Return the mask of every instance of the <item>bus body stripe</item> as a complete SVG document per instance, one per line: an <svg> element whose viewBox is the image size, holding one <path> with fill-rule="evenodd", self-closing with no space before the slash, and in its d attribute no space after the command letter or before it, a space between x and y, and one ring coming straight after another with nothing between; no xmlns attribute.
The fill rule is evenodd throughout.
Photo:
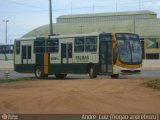
<svg viewBox="0 0 160 120"><path fill-rule="evenodd" d="M48 74L48 64L49 64L48 60L49 58L47 50L45 50L44 57L44 74ZM45 44L47 45L48 38L45 38Z"/></svg>
<svg viewBox="0 0 160 120"><path fill-rule="evenodd" d="M44 54L44 74L48 74L48 53L46 51Z"/></svg>

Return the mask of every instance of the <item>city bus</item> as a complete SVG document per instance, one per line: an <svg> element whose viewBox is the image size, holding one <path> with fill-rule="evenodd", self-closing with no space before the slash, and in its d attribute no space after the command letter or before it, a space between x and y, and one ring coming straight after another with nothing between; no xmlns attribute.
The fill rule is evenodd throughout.
<svg viewBox="0 0 160 120"><path fill-rule="evenodd" d="M103 32L101 33L78 34L74 35L63 35L43 37L36 37L16 39L14 45L15 49L14 54L14 68L16 72L25 73L34 73L37 78L46 78L50 75L54 74L58 78L65 78L69 74L89 74L89 78L95 78L99 75L109 75L113 78L118 78L120 74L133 74L140 73L142 66L142 52L140 40L138 34L128 33L109 33Z"/></svg>
<svg viewBox="0 0 160 120"><path fill-rule="evenodd" d="M1 44L0 47L0 61L4 61L13 60L13 44Z"/></svg>

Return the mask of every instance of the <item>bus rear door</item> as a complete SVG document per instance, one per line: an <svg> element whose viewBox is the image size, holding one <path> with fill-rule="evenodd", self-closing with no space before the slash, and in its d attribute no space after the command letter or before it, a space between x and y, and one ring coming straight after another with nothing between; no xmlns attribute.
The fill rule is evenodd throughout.
<svg viewBox="0 0 160 120"><path fill-rule="evenodd" d="M22 65L24 65L24 68L23 66L24 70L24 71L28 71L29 70L28 65L29 64L31 64L31 45L22 45L22 56L21 54L22 60L21 58L22 62L21 60Z"/></svg>

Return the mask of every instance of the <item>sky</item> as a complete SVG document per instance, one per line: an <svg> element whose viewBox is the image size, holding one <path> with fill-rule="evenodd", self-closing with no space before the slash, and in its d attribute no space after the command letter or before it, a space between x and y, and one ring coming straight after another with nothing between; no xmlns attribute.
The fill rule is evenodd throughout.
<svg viewBox="0 0 160 120"><path fill-rule="evenodd" d="M7 38L8 44L13 43L13 42L15 38L19 38L21 37L32 30L43 25L49 24L49 0L0 0L0 44L4 44L5 42L5 28L6 30L5 22L2 21L5 20L9 20L9 22L7 22L7 27L8 31L7 34ZM96 13L113 12L131 11L144 10L150 10L156 12L158 17L160 18L160 0L52 0L52 5L53 23L56 23L56 18L61 15L74 14Z"/></svg>

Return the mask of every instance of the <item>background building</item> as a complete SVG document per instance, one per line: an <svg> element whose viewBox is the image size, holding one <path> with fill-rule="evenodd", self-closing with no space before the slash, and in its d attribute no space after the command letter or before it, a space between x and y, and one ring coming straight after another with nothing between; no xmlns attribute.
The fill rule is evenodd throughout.
<svg viewBox="0 0 160 120"><path fill-rule="evenodd" d="M71 15L67 15L59 16L57 19L57 23L53 24L53 28L54 34L77 34L82 33L101 32L130 32L139 34L142 39L143 50L144 52L143 57L146 59L160 59L160 19L158 18L156 13L151 11L145 10L141 11L122 12L110 13L105 13L87 14ZM24 37L39 36L48 36L49 34L49 25L45 25L38 28L37 28L23 36Z"/></svg>

